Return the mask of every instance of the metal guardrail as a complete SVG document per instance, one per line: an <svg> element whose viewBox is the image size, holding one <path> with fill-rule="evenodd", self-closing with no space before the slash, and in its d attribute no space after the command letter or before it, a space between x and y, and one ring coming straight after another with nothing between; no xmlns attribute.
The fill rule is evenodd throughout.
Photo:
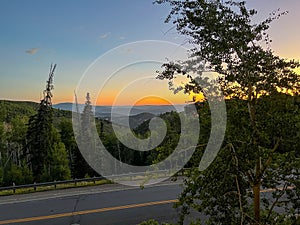
<svg viewBox="0 0 300 225"><path fill-rule="evenodd" d="M48 182L38 183L19 185L17 185L2 187L0 187L0 191L8 191L12 190L14 194L15 193L17 189L30 188L28 189L33 188L34 191L37 191L37 187L47 187L52 186L55 190L57 187L57 185L68 184L72 184L72 182L76 188L78 182L91 182L96 183L96 181L107 180L116 178L138 176L145 176L145 175L145 171L140 173L133 173L125 174L113 175L106 177L101 176L97 177L89 178L75 179L71 180L59 181ZM154 171L147 173L146 174L155 174L159 173L160 174L164 174L167 176L170 172L166 170L160 170L158 171ZM181 171L177 172L178 175L182 174L183 176L185 168Z"/></svg>
<svg viewBox="0 0 300 225"><path fill-rule="evenodd" d="M71 180L59 181L50 182L36 183L31 184L17 185L2 187L0 187L0 191L10 190L14 190L13 191L14 194L17 189L29 188L33 188L34 191L38 190L37 189L37 187L41 187L52 186L56 189L58 184L70 184L74 183L74 186L77 186L77 183L82 182L93 182L95 185L96 181L105 180L105 178L103 177L94 177L92 178L75 179Z"/></svg>

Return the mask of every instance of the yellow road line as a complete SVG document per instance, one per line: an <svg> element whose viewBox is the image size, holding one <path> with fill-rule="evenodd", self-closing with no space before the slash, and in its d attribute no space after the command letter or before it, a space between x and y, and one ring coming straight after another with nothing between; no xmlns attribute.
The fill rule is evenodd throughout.
<svg viewBox="0 0 300 225"><path fill-rule="evenodd" d="M64 217L68 217L76 215L82 215L96 213L110 211L125 209L135 208L148 206L166 204L178 202L177 198L172 200L168 200L152 202L142 203L138 204L134 204L119 206L103 208L96 209L90 210L86 210L82 211L65 213L57 214L42 216L32 217L17 219L6 220L0 221L0 225L4 224L17 223L28 222L52 219Z"/></svg>
<svg viewBox="0 0 300 225"><path fill-rule="evenodd" d="M177 198L172 200L168 200L151 202L142 203L138 204L134 204L119 206L102 208L96 209L88 210L73 212L57 214L42 216L32 217L17 219L6 220L0 221L0 225L6 224L17 223L28 222L44 220L51 219L66 217L68 217L78 215L82 215L96 213L109 211L113 211L117 210L135 208L148 206L166 204L174 203L178 202ZM275 190L276 189L264 189L264 190L259 191L263 193L267 192L271 192ZM289 187L286 189L293 189L293 187Z"/></svg>

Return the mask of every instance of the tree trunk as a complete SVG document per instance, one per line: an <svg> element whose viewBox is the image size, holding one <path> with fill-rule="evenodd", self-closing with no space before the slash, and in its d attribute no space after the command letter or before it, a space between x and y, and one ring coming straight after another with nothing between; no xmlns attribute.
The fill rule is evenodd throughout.
<svg viewBox="0 0 300 225"><path fill-rule="evenodd" d="M260 223L260 190L261 182L259 177L261 164L260 160L260 156L257 160L256 167L256 180L253 187L254 201L254 213L255 225L259 225Z"/></svg>
<svg viewBox="0 0 300 225"><path fill-rule="evenodd" d="M255 178L253 183L253 187L254 201L253 199L254 215L255 225L259 225L260 223L260 192L261 180L260 176L261 168L261 159L258 145L257 144L257 139L258 131L256 125L256 112L255 105L256 99L254 99L253 85L249 84L248 91L248 105L249 113L251 124L251 126L253 130L253 148L257 153L256 157L257 157L256 161L255 172Z"/></svg>

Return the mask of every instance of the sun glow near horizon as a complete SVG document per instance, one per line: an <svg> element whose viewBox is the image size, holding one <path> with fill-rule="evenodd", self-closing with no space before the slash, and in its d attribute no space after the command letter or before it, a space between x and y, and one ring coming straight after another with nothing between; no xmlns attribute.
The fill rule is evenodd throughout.
<svg viewBox="0 0 300 225"><path fill-rule="evenodd" d="M183 93L179 93L175 94L170 91L167 95L166 93L162 94L149 94L143 95L142 93L140 96L138 92L137 92L120 96L118 96L118 91L116 90L117 91L110 90L110 92L105 94L103 93L96 99L95 104L96 105L100 105L109 106L113 105L118 106L122 106L145 105L173 105L184 104L191 101L192 97L188 95Z"/></svg>

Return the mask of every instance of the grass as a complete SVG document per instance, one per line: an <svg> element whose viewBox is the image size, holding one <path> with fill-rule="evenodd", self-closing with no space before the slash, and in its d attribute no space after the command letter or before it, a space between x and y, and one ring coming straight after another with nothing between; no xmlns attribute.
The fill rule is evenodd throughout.
<svg viewBox="0 0 300 225"><path fill-rule="evenodd" d="M0 191L0 196L4 196L20 194L24 194L37 192L41 192L53 190L59 190L73 188L84 187L101 185L106 184L111 184L115 182L108 180L100 180L96 181L88 181L90 182L84 181L65 184L50 185L48 186L42 186L34 188L33 187L29 188L23 188L12 190L6 190ZM144 176L140 176L128 177L127 180L130 181L136 181L140 180L141 182L140 187L141 185L141 189L145 183L151 179L156 179L165 176L160 176L156 174L150 174L146 177ZM114 180L117 182L125 179L115 178ZM173 180L175 179L177 178L173 178Z"/></svg>
<svg viewBox="0 0 300 225"><path fill-rule="evenodd" d="M5 196L19 194L23 194L30 193L47 191L54 190L58 190L65 189L82 187L95 186L106 184L111 184L112 182L108 180L99 180L99 181L92 182L94 181L89 182L83 181L85 182L80 182L65 184L60 184L48 186L42 186L34 188L22 188L14 190L8 190L0 191L0 196Z"/></svg>

